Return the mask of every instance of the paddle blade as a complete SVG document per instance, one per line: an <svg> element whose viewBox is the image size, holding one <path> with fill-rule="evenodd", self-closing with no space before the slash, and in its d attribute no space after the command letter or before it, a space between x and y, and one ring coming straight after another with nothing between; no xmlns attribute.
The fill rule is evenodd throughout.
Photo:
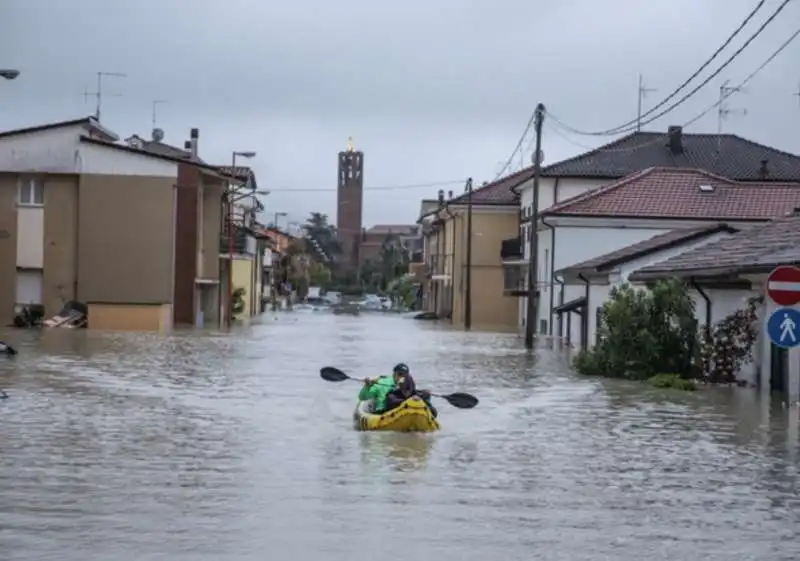
<svg viewBox="0 0 800 561"><path fill-rule="evenodd" d="M335 382L339 382L351 379L349 376L340 370L334 367L327 366L322 368L320 372L321 377L326 381Z"/></svg>
<svg viewBox="0 0 800 561"><path fill-rule="evenodd" d="M473 395L466 393L457 392L451 394L438 396L447 401L455 407L465 409L470 409L475 407L480 401Z"/></svg>

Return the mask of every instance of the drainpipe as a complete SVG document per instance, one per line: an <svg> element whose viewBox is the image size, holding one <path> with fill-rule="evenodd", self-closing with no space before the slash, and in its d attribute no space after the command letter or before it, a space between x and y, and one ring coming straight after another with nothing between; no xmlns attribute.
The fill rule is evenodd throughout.
<svg viewBox="0 0 800 561"><path fill-rule="evenodd" d="M712 304L710 299L706 292L698 285L694 277L689 277L689 283L692 288L697 291L700 296L704 299L706 304L705 319L705 329L704 329L706 340L710 339L712 312Z"/></svg>
<svg viewBox="0 0 800 561"><path fill-rule="evenodd" d="M540 218L541 223L549 229L551 234L550 255L550 272L549 287L550 293L549 304L550 308L548 324L549 335L553 336L554 299L555 265L555 238L556 232L554 226L546 222L545 218Z"/></svg>
<svg viewBox="0 0 800 561"><path fill-rule="evenodd" d="M456 239L455 232L455 219L456 215L452 213L448 203L443 209L452 221L451 249L450 247L451 255L451 278L450 301L450 306L451 314L454 307L454 300L455 290L454 281L455 259L455 243Z"/></svg>
<svg viewBox="0 0 800 561"><path fill-rule="evenodd" d="M468 192L467 217L466 263L465 294L464 313L464 330L471 330L472 308L471 296L472 294L471 286L472 272L472 226L473 208L472 201L473 185L472 178L468 178L466 187Z"/></svg>
<svg viewBox="0 0 800 561"><path fill-rule="evenodd" d="M588 347L588 335L589 317L588 319L589 309L590 282L582 273L578 273L576 277L585 282L585 297L586 301L582 327L582 348L587 349Z"/></svg>

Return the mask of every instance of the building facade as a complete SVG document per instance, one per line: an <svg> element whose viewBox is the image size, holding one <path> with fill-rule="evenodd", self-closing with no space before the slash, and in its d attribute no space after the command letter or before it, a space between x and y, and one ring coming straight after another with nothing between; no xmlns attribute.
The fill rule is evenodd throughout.
<svg viewBox="0 0 800 561"><path fill-rule="evenodd" d="M337 209L336 226L343 253L343 262L355 271L360 261L359 253L363 221L363 186L364 156L363 152L356 151L350 143L346 151L339 152L338 156L337 193Z"/></svg>

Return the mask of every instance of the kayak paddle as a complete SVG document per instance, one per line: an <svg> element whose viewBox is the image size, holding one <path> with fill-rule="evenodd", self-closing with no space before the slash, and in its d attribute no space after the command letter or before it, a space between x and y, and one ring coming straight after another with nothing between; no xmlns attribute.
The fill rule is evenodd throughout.
<svg viewBox="0 0 800 561"><path fill-rule="evenodd" d="M430 393L431 396L442 398L455 407L463 409L470 409L475 407L480 402L477 398L471 394L460 392L445 395ZM320 375L324 380L332 382L340 382L348 380L362 381L348 375L339 369L331 366L321 368Z"/></svg>

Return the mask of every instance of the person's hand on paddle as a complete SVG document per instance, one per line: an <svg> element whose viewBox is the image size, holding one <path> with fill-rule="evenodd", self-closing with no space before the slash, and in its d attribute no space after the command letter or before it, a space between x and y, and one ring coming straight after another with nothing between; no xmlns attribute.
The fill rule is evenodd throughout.
<svg viewBox="0 0 800 561"><path fill-rule="evenodd" d="M374 384L374 380L371 378L368 377L363 379L364 383L367 386Z"/></svg>
<svg viewBox="0 0 800 561"><path fill-rule="evenodd" d="M419 390L418 393L423 399L429 399L431 396L431 392L428 390L426 390L422 389L424 390Z"/></svg>

